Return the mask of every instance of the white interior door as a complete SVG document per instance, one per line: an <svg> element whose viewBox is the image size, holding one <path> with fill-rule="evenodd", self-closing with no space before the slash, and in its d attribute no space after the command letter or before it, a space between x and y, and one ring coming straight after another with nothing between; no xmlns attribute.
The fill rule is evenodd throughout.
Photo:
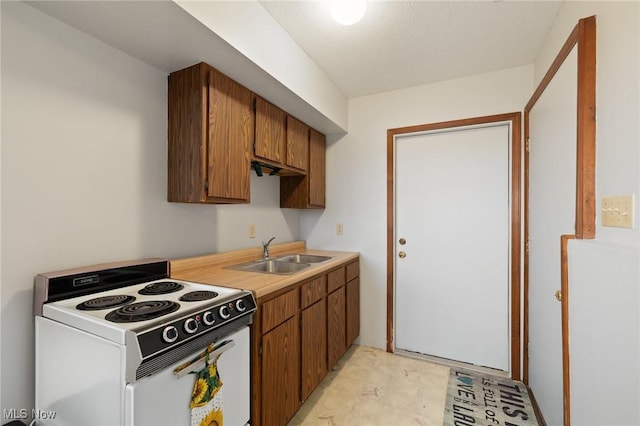
<svg viewBox="0 0 640 426"><path fill-rule="evenodd" d="M563 389L561 305L553 295L561 287L560 242L561 234L575 234L576 178L576 145L577 53L574 47L529 114L530 129L529 178L529 299L529 383L548 425L559 425L563 424Z"/></svg>
<svg viewBox="0 0 640 426"><path fill-rule="evenodd" d="M510 358L510 289L509 285L510 221L510 125L504 123L480 127L465 127L397 137L395 145L395 272L395 348L508 371ZM400 258L400 252L406 253L406 257Z"/></svg>

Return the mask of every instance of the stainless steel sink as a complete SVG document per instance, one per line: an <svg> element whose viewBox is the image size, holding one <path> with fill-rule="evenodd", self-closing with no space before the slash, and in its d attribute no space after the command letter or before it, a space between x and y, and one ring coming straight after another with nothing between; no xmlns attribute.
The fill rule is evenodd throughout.
<svg viewBox="0 0 640 426"><path fill-rule="evenodd" d="M279 260L264 260L243 264L230 266L226 269L231 269L252 272L256 272L274 274L291 274L300 271L309 267L310 263L297 263L289 261L283 261Z"/></svg>
<svg viewBox="0 0 640 426"><path fill-rule="evenodd" d="M317 263L325 261L331 259L331 257L325 256L314 255L300 254L292 254L294 255L289 255L277 258L278 261L286 262L299 263Z"/></svg>

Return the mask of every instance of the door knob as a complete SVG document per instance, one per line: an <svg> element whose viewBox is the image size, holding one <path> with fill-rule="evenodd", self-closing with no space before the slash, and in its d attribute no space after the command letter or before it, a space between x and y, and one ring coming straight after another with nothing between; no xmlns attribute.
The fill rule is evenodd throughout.
<svg viewBox="0 0 640 426"><path fill-rule="evenodd" d="M561 290L557 290L555 293L555 297L558 301L562 301L562 294Z"/></svg>
<svg viewBox="0 0 640 426"><path fill-rule="evenodd" d="M399 239L399 244L401 245L405 245L406 243L406 239L402 238Z"/></svg>
<svg viewBox="0 0 640 426"><path fill-rule="evenodd" d="M406 257L406 253L404 251L400 251L399 253L399 257L401 258L405 258Z"/></svg>

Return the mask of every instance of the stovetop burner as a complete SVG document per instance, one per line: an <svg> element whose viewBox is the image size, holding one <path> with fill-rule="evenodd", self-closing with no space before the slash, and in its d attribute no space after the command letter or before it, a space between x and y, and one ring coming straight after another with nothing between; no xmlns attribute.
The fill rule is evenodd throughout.
<svg viewBox="0 0 640 426"><path fill-rule="evenodd" d="M256 307L255 299L249 291L183 280L169 276L169 261L162 259L147 259L147 260L97 265L37 275L34 287L34 313L39 316L77 328L120 345L128 345L135 335L144 357L202 338L215 330L230 329L233 322L249 324Z"/></svg>
<svg viewBox="0 0 640 426"><path fill-rule="evenodd" d="M158 295L172 293L181 290L184 286L177 282L173 281L163 280L164 281L159 281L149 284L139 291L139 294L146 295Z"/></svg>
<svg viewBox="0 0 640 426"><path fill-rule="evenodd" d="M214 298L218 296L218 293L213 291L200 290L198 291L193 291L186 293L179 298L180 301L193 302L202 301Z"/></svg>
<svg viewBox="0 0 640 426"><path fill-rule="evenodd" d="M76 305L76 309L83 310L99 310L118 307L123 305L128 304L136 300L135 296L127 295L111 295L94 298L81 303Z"/></svg>
<svg viewBox="0 0 640 426"><path fill-rule="evenodd" d="M109 313L105 317L105 319L117 323L125 323L143 321L154 319L173 312L179 309L180 304L176 302L164 300L153 300L151 301L146 301L123 306Z"/></svg>

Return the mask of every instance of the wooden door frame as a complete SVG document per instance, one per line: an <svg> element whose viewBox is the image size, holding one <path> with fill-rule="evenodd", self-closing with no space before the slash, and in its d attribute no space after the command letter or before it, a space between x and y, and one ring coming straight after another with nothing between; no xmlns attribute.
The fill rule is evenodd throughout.
<svg viewBox="0 0 640 426"><path fill-rule="evenodd" d="M520 340L520 302L521 294L520 290L521 226L521 112L511 113L412 126L392 129L387 129L387 315L387 352L394 352L394 306L395 300L394 265L395 261L394 250L394 226L395 222L394 201L395 170L394 145L396 137L414 133L504 122L508 122L511 127L511 225L510 287L511 291L511 334L510 338L511 358L511 375L516 380L520 380L520 365L521 361Z"/></svg>
<svg viewBox="0 0 640 426"><path fill-rule="evenodd" d="M592 16L579 20L526 106L524 114L524 137L528 148L530 144L529 137L530 112L574 47L577 46L577 96L576 175L575 235L559 235L561 259L560 277L562 298L561 302L562 328L563 403L564 426L570 426L570 369L569 346L569 284L567 258L568 241L572 239L594 239L596 228L595 165L596 157L596 17ZM528 346L529 336L529 259L528 250L525 250L524 265L524 311L523 382L528 385L529 379ZM529 154L527 149L524 156L524 240L529 242Z"/></svg>

